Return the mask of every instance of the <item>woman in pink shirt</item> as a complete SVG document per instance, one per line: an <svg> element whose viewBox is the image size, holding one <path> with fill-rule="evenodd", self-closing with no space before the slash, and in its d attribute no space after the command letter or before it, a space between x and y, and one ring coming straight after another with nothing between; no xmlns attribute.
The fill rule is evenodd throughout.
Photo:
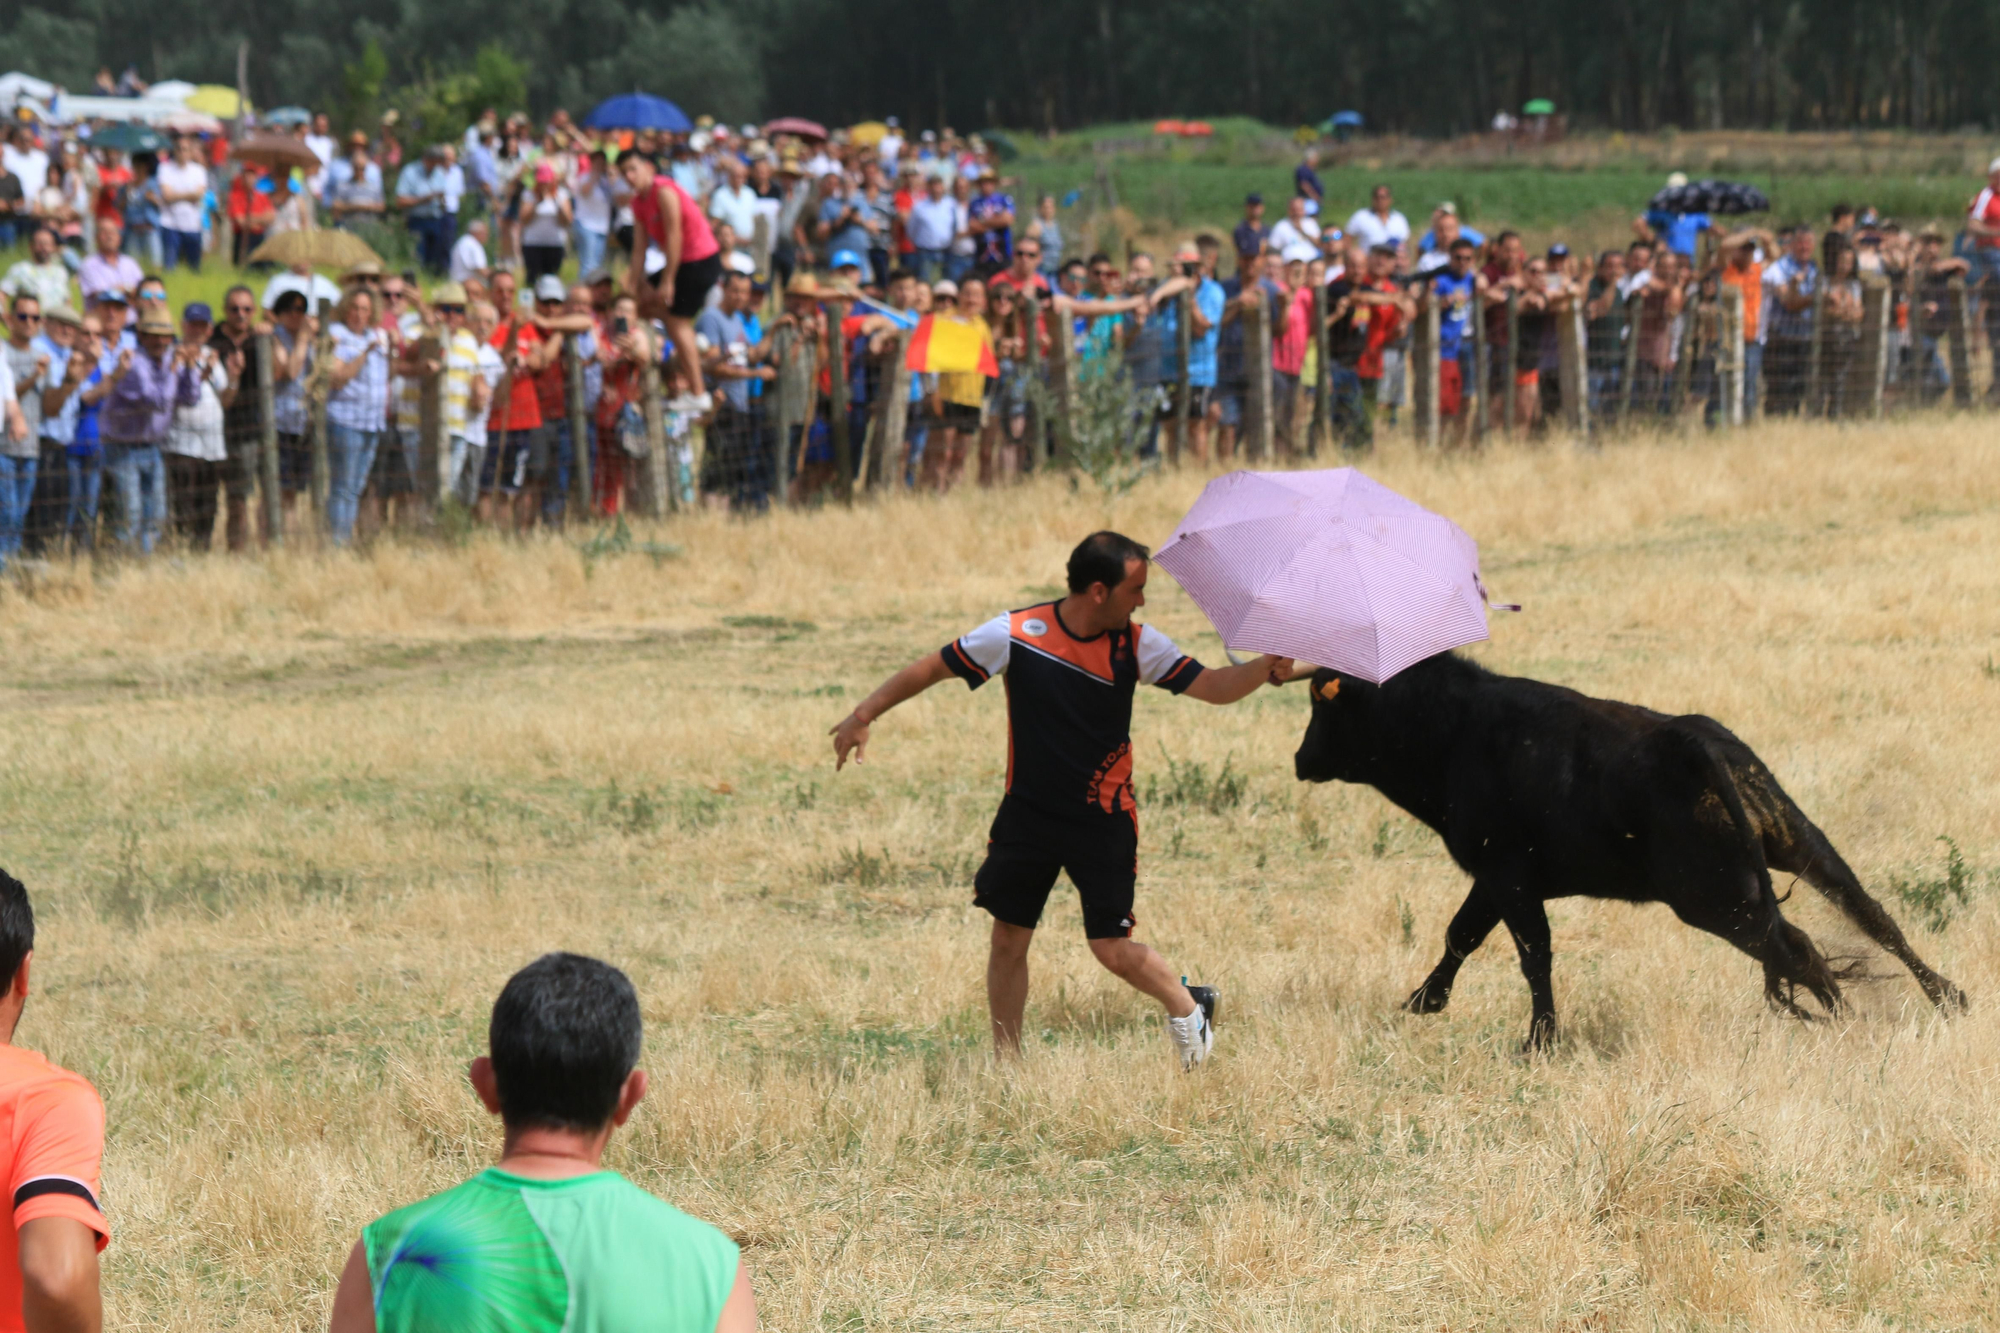
<svg viewBox="0 0 2000 1333"><path fill-rule="evenodd" d="M1299 399L1298 388L1310 339L1313 292L1307 280L1308 261L1295 252L1283 267L1283 284L1288 295L1283 307L1284 315L1272 339L1273 387L1273 405L1278 447L1281 452L1293 452L1296 439L1295 420Z"/></svg>
<svg viewBox="0 0 2000 1333"><path fill-rule="evenodd" d="M723 269L719 246L701 210L669 175L658 173L652 161L632 148L619 155L619 169L633 192L634 239L628 287L640 297L640 314L663 319L676 361L691 389L670 402L669 410L703 414L713 405L705 390L692 326ZM663 254L665 262L656 277L647 273L649 243Z"/></svg>

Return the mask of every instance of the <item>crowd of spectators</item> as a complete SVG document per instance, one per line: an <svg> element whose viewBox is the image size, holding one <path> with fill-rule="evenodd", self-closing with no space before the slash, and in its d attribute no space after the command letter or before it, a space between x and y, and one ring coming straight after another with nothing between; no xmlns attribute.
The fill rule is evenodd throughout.
<svg viewBox="0 0 2000 1333"><path fill-rule="evenodd" d="M1950 387L1951 280L1967 277L1989 342L2000 346L2000 210L2000 160L1948 255L1944 234L1841 206L1825 228L1735 229L1702 214L1644 214L1629 245L1590 257L1468 227L1447 199L1417 228L1385 184L1342 218L1306 150L1279 205L1253 192L1228 236L1199 234L1165 255L1084 253L1053 197L1021 198L987 143L948 131L802 138L703 121L692 134L586 131L558 110L541 127L488 112L455 139L406 150L393 119L338 139L324 114L292 129L317 166L285 172L230 162L222 139L183 134L165 155L116 153L20 124L0 151L0 234L20 228L29 250L0 280L9 308L0 479L0 559L115 543L145 553L167 532L203 548L218 525L232 550L256 540L263 414L256 334L268 331L282 506L313 486L315 445L323 450L325 521L336 542L419 513L434 487L419 437L424 382L440 375L448 446L440 482L481 520L516 529L564 521L579 449L590 450L592 512L618 514L644 479L648 371L657 375L675 497L751 511L837 484L837 415L857 467L903 338L927 317L986 348L998 373L912 374L898 456L875 464L890 482L930 489L1006 480L1045 457L1053 426L1036 409L1059 327L1081 374L1124 377L1137 451L1227 462L1238 454L1253 377L1267 374L1275 448L1301 453L1316 419L1347 449L1362 449L1410 403L1409 359L1417 316L1438 306L1438 400L1447 441L1465 441L1482 394L1487 425L1534 431L1561 408L1559 329L1580 310L1587 335L1583 381L1594 420L1719 405L1719 292L1741 294L1746 409L1852 413L1867 280L1891 285L1891 373L1922 400ZM407 270L360 264L336 283L301 266L229 291L219 314L200 301L170 311L160 274L233 243L239 258L267 236L312 226L409 233ZM806 409L781 440L776 400L786 360L808 355L815 378ZM1262 301L1269 365L1250 349L1243 312ZM581 365L582 402L573 404L569 361Z"/></svg>

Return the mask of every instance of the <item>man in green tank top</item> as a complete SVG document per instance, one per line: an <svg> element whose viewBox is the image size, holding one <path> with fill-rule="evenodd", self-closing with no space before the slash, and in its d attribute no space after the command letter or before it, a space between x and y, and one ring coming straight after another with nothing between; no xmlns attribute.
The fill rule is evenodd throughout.
<svg viewBox="0 0 2000 1333"><path fill-rule="evenodd" d="M469 1077L483 1104L502 1119L505 1133L500 1163L453 1188L391 1213L368 1225L351 1253L333 1298L332 1333L755 1333L755 1301L735 1244L716 1228L688 1216L599 1165L612 1130L624 1124L646 1091L647 1075L636 1067L643 1027L636 992L622 971L592 958L552 952L512 976L496 1002L489 1025L489 1054L473 1061Z"/></svg>

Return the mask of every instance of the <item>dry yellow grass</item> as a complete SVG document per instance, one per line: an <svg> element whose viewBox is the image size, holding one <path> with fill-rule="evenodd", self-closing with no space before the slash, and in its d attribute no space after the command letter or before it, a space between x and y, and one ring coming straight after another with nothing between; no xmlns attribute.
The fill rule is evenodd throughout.
<svg viewBox="0 0 2000 1333"><path fill-rule="evenodd" d="M1201 484L1167 476L1112 504L1053 480L1004 494L672 527L685 557L584 559L558 542L65 572L0 592L0 793L6 865L29 880L43 911L42 955L21 1040L92 1076L109 1102L110 1320L149 1331L320 1327L341 1254L365 1219L470 1172L497 1142L460 1078L504 975L544 948L583 948L627 967L645 998L655 1090L614 1155L638 1181L742 1236L771 1329L1966 1329L1991 1327L2000 1287L2000 961L1990 868L2000 863L2000 451L1989 422L1947 420L1885 429L1775 428L1731 440L1509 449L1470 461L1385 450L1370 472L1456 517L1482 541L1489 584L1529 609L1497 623L1488 664L1667 709L1712 712L1751 742L1974 1007L1941 1023L1903 975L1858 988L1852 1020L1809 1027L1765 1012L1756 964L1653 907L1553 903L1564 1046L1549 1059L1519 1058L1528 998L1504 939L1474 956L1446 1015L1419 1020L1395 1008L1428 967L1464 885L1431 836L1365 789L1299 787L1289 773L1306 701L1295 686L1222 711L1148 692L1135 717L1142 793L1175 762L1244 775L1242 803L1213 810L1157 793L1143 813L1141 933L1225 995L1218 1059L1196 1077L1175 1074L1154 1012L1090 963L1073 903L1059 893L1036 952L1027 1059L996 1071L984 1050L983 924L966 891L1003 766L1000 692L942 688L878 724L871 763L834 777L822 733L888 668L1054 583L1074 538L1106 520L1157 543ZM1975 872L1973 902L1942 935L1922 928L1888 882L1938 878L1951 835ZM1148 616L1202 656L1220 655L1199 614L1162 575ZM1786 909L1826 948L1857 943L1809 889Z"/></svg>

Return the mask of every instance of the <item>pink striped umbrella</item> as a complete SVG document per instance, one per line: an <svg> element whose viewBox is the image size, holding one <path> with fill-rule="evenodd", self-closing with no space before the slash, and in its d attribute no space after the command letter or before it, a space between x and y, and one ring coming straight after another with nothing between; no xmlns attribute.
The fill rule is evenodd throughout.
<svg viewBox="0 0 2000 1333"><path fill-rule="evenodd" d="M1489 637L1476 543L1458 526L1350 468L1302 472L1233 472L1211 481L1156 558L1206 614L1229 647L1286 655L1378 683L1428 656Z"/></svg>

